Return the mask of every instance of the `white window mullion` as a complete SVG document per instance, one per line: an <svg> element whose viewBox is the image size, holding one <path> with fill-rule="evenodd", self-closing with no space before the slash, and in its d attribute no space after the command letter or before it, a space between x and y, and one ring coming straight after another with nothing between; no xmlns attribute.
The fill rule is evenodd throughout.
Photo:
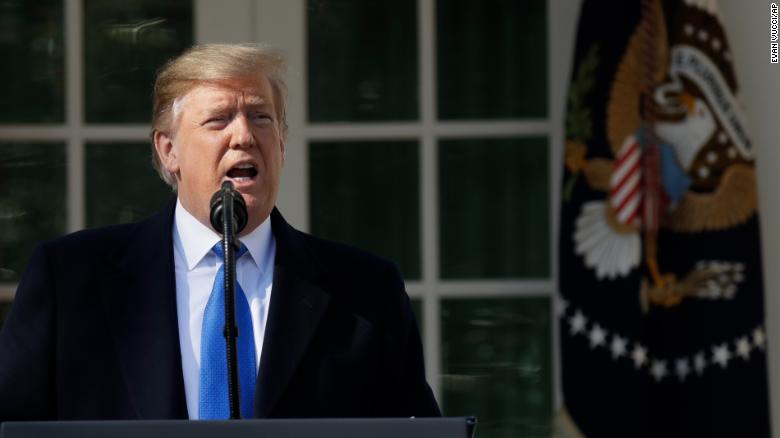
<svg viewBox="0 0 780 438"><path fill-rule="evenodd" d="M67 0L64 5L65 11L64 33L65 37L65 100L66 104L65 115L67 130L67 176L66 180L67 218L67 231L71 232L83 229L85 225L85 184L84 141L81 135L84 123L84 102L83 83L84 79L83 32L83 0Z"/></svg>
<svg viewBox="0 0 780 438"><path fill-rule="evenodd" d="M435 36L436 23L435 12L435 0L418 0L418 43L420 118L422 130L420 140L420 175L421 191L420 206L422 230L423 296L423 322L424 344L426 356L426 376L437 398L441 401L440 375L441 377L440 304L436 286L439 274L438 196L438 181L436 123L436 59Z"/></svg>
<svg viewBox="0 0 780 438"><path fill-rule="evenodd" d="M548 103L550 122L552 127L548 144L548 154L549 210L551 228L550 233L550 269L551 279L555 292L550 300L551 345L552 385L553 416L562 405L562 395L560 373L560 347L559 332L555 299L558 288L557 275L558 269L557 262L558 248L557 241L559 218L558 219L559 180L558 151L562 150L563 136L563 110L560 106L565 97L565 87L553 87L554 82L559 66L556 49L560 43L555 15L559 6L557 0L548 0L547 5L547 25L548 45L547 49L548 75Z"/></svg>
<svg viewBox="0 0 780 438"><path fill-rule="evenodd" d="M257 41L271 44L285 52L289 62L286 78L289 89L287 115L289 130L286 143L286 156L280 184L280 189L277 204L289 222L305 232L310 229L309 212L308 142L306 120L307 109L306 104L307 89L306 0L287 0L283 2L276 0L257 0L255 7L255 17L254 28Z"/></svg>
<svg viewBox="0 0 780 438"><path fill-rule="evenodd" d="M12 142L23 141L57 141L61 142L66 140L71 132L66 125L31 125L4 125L0 127L0 141L8 141Z"/></svg>
<svg viewBox="0 0 780 438"><path fill-rule="evenodd" d="M363 140L418 140L422 134L422 127L420 123L414 122L380 122L378 123L340 123L312 124L307 127L305 133L307 138L311 140L326 141L334 141L344 140L348 141Z"/></svg>
<svg viewBox="0 0 780 438"><path fill-rule="evenodd" d="M68 140L67 145L67 185L67 232L73 232L85 228L85 172L84 143L82 138L78 137L73 137Z"/></svg>
<svg viewBox="0 0 780 438"><path fill-rule="evenodd" d="M441 281L437 287L438 292L440 296L455 297L464 297L483 298L491 296L496 297L549 297L554 289L554 281L546 279L532 279L519 281L485 280L473 280Z"/></svg>
<svg viewBox="0 0 780 438"><path fill-rule="evenodd" d="M228 6L224 3L211 0L195 0L193 5L194 11L194 28L195 32L194 39L198 44L209 43L244 43L251 42L253 35L253 27L254 15L250 12L254 11L254 0L231 0Z"/></svg>
<svg viewBox="0 0 780 438"><path fill-rule="evenodd" d="M436 287L436 293L439 298L469 297L474 298L506 298L519 297L524 298L547 297L553 298L556 285L554 280L545 278L545 279L511 280L453 280L439 281ZM430 286L423 281L406 281L407 292L413 297L423 297Z"/></svg>
<svg viewBox="0 0 780 438"><path fill-rule="evenodd" d="M498 138L530 136L545 136L549 134L550 128L550 122L546 119L541 119L537 120L529 119L518 119L516 120L461 120L454 122L440 122L436 124L436 133L439 139Z"/></svg>
<svg viewBox="0 0 780 438"><path fill-rule="evenodd" d="M98 125L86 126L81 129L81 135L85 140L94 141L116 141L125 142L130 141L147 142L151 142L150 135L151 125L133 124L125 125Z"/></svg>
<svg viewBox="0 0 780 438"><path fill-rule="evenodd" d="M307 125L305 132L307 138L319 140L372 140L376 139L391 140L418 139L427 133L433 135L436 140L446 139L491 138L504 138L530 136L548 136L551 130L550 122L546 119L535 120L521 119L512 119L508 120L468 120L452 122L439 122L432 120L417 122L325 123ZM429 91L420 90L424 93Z"/></svg>

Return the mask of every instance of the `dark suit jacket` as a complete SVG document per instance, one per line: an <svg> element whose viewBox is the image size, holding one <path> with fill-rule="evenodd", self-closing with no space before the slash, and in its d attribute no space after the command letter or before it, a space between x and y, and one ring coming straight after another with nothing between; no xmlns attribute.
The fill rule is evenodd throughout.
<svg viewBox="0 0 780 438"><path fill-rule="evenodd" d="M28 419L164 419L187 418L177 320L172 235L174 201L164 211L142 222L78 232L38 246L19 284L15 301L0 336L0 421ZM272 296L255 397L256 418L288 417L439 416L437 404L425 379L420 337L401 277L393 264L375 256L299 232L287 224L276 209L271 216L277 247Z"/></svg>

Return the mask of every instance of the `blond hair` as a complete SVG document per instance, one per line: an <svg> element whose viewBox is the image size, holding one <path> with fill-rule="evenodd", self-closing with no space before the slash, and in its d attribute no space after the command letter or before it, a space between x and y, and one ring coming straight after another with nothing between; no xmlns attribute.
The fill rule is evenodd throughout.
<svg viewBox="0 0 780 438"><path fill-rule="evenodd" d="M286 67L286 60L281 52L267 45L245 44L203 44L192 47L179 56L166 63L159 71L154 84L152 126L151 134L153 144L155 132L162 132L172 137L175 120L179 112L183 97L195 87L204 83L255 77L259 74L265 75L271 85L276 113L282 135L286 136L287 129L286 116L286 97L287 89L283 77ZM152 143L152 165L163 180L173 188L177 185L175 176L165 169Z"/></svg>

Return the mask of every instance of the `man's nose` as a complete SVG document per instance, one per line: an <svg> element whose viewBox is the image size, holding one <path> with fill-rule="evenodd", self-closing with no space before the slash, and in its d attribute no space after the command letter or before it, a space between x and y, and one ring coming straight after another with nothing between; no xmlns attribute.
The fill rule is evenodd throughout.
<svg viewBox="0 0 780 438"><path fill-rule="evenodd" d="M239 114L234 119L231 125L231 135L230 148L246 148L254 145L254 139L248 119L245 114Z"/></svg>

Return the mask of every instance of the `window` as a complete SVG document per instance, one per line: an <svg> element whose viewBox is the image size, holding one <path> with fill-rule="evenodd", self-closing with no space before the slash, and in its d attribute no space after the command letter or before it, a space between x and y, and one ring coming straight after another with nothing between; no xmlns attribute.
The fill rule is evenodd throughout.
<svg viewBox="0 0 780 438"><path fill-rule="evenodd" d="M307 145L308 223L312 232L382 254L398 262L421 317L429 378L446 415L479 415L481 437L549 436L553 401L552 326L550 298L552 291L552 215L547 27L547 5L545 0L518 2L508 0L464 1L405 0L384 4L366 3L359 0L306 1L306 117L301 142Z"/></svg>
<svg viewBox="0 0 780 438"><path fill-rule="evenodd" d="M172 194L150 167L149 121L151 117L151 86L156 69L167 59L193 43L193 3L189 0L161 2L146 0L115 2L100 0L67 1L55 0L36 1L10 0L0 4L0 21L4 30L0 36L0 56L14 60L0 69L0 230L0 303L0 322L4 317L18 281L35 244L81 228L137 220L154 212Z"/></svg>
<svg viewBox="0 0 780 438"><path fill-rule="evenodd" d="M428 378L446 415L479 415L481 437L548 436L555 398L555 331L551 298L555 291L557 172L562 140L560 115L551 104L563 98L551 77L560 78L560 40L549 17L565 8L555 0L485 0L401 0L381 3L356 0L236 0L230 8L214 1L91 0L30 2L11 0L0 4L0 25L13 31L0 34L0 54L20 61L0 71L0 151L0 303L1 321L32 247L41 240L81 228L136 220L157 210L171 192L150 168L149 125L151 76L162 61L194 42L265 41L284 49L290 58L287 156L278 203L287 220L298 228L373 251L394 260L404 275L423 334Z"/></svg>

